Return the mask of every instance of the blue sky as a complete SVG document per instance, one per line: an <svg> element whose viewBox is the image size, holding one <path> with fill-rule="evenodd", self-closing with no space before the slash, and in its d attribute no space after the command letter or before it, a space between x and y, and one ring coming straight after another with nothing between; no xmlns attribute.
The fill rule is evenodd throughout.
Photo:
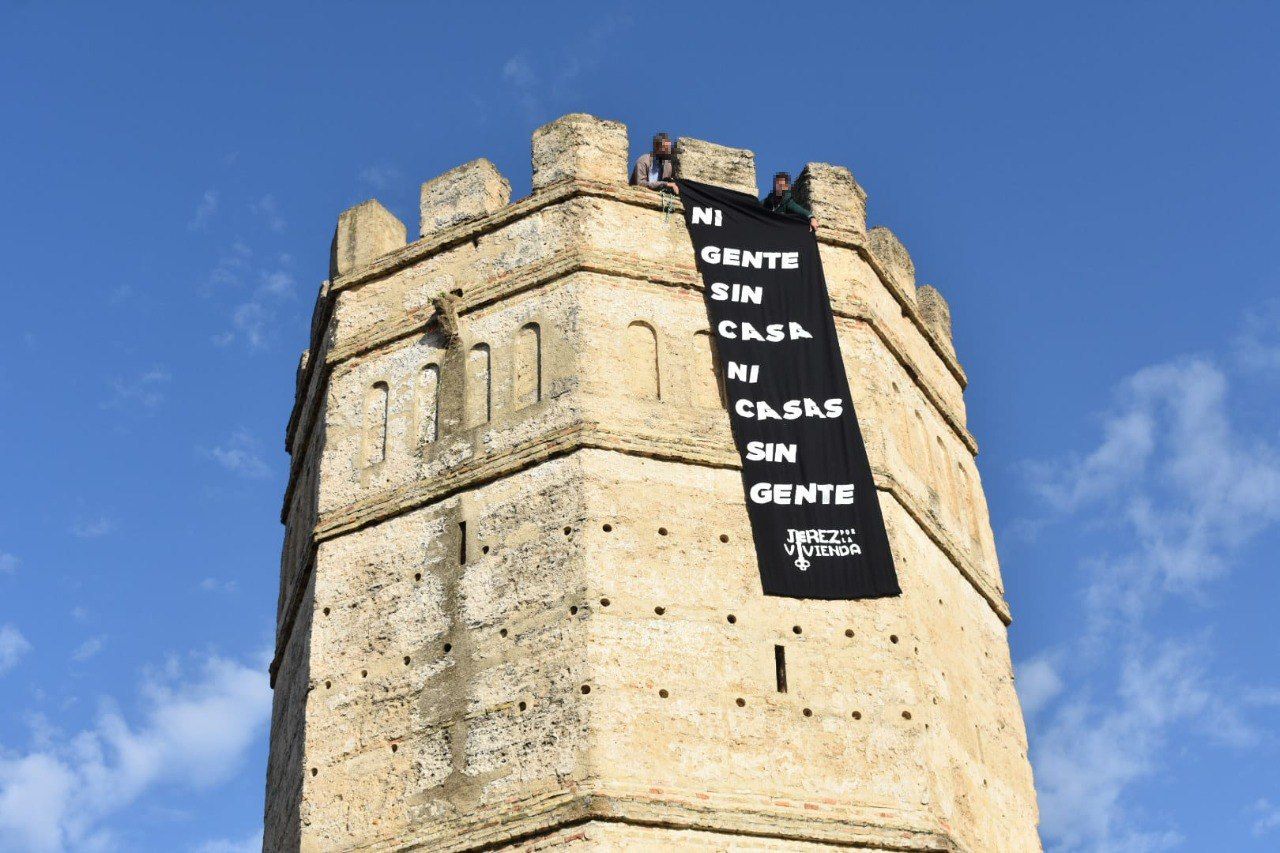
<svg viewBox="0 0 1280 853"><path fill-rule="evenodd" d="M816 160L848 165L870 193L870 221L892 227L913 253L920 281L936 284L952 303L957 349L973 380L967 398L1015 621L1010 634L1029 726L1049 850L1270 850L1280 846L1280 644L1275 627L1280 509L1280 324L1275 247L1280 139L1275 7L1246 3L1036 4L663 4L658 9L610 4L4 4L0 8L0 227L5 303L0 374L0 850L255 850L260 831L269 695L265 677L274 619L285 459L281 445L297 361L337 212L374 195L415 228L418 183L479 155L495 161L521 196L529 191L529 133L564 112L587 111L628 123L635 144L656 128L755 149L762 174Z"/></svg>

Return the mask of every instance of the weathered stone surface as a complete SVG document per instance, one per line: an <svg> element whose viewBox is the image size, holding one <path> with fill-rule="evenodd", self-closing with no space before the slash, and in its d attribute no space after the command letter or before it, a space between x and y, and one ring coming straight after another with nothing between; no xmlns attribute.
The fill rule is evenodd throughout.
<svg viewBox="0 0 1280 853"><path fill-rule="evenodd" d="M628 145L627 128L621 123L603 120L591 115L577 113L564 116L537 129L532 137L533 167L532 185L535 191L568 177L606 182L625 181L627 173Z"/></svg>
<svg viewBox="0 0 1280 853"><path fill-rule="evenodd" d="M330 278L364 266L379 256L406 244L407 234L405 225L379 202L375 199L371 199L342 212L339 217L331 247Z"/></svg>
<svg viewBox="0 0 1280 853"><path fill-rule="evenodd" d="M857 232L866 232L866 208L867 194L847 168L823 163L808 163L795 182L794 190L799 201L812 210L815 216L824 227L838 227Z"/></svg>
<svg viewBox="0 0 1280 853"><path fill-rule="evenodd" d="M922 317L926 324L938 335L941 340L951 343L952 339L951 313L948 303L937 289L930 285L921 285L917 290L917 302Z"/></svg>
<svg viewBox="0 0 1280 853"><path fill-rule="evenodd" d="M455 168L423 184L420 195L421 235L425 236L448 227L480 218L497 211L510 202L510 183L487 158L480 158Z"/></svg>
<svg viewBox="0 0 1280 853"><path fill-rule="evenodd" d="M534 193L543 204L483 222L372 273L340 279L326 298L290 445L295 457L285 515L265 846L266 850L827 850L1036 851L1036 803L1008 650L1000 571L957 376L903 306L915 277L905 250L886 229L868 233L874 265L853 241L818 238L844 358L904 594L874 601L806 601L762 596L724 394L713 369L715 349L686 228L646 194L625 189L625 165L606 177L620 187ZM573 115L541 130L544 168L599 183L619 163L625 128ZM827 192L828 218L855 215L843 169L812 169L812 192ZM917 305L927 329L939 333L944 302L922 286ZM788 690L778 691L776 646L785 649Z"/></svg>
<svg viewBox="0 0 1280 853"><path fill-rule="evenodd" d="M885 226L878 226L868 231L867 244L869 249L886 273L892 276L899 285L910 294L914 296L915 290L915 268L910 254L895 234Z"/></svg>
<svg viewBox="0 0 1280 853"><path fill-rule="evenodd" d="M690 137L681 137L675 146L676 177L724 187L753 195L758 195L754 152L747 149L733 148Z"/></svg>

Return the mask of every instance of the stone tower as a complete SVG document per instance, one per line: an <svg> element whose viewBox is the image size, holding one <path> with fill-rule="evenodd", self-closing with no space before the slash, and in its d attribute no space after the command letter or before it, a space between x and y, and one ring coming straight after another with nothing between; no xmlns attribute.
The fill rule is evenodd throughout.
<svg viewBox="0 0 1280 853"><path fill-rule="evenodd" d="M809 163L796 186L823 224L819 239L842 348L904 595L871 601L815 601L763 597L694 254L682 218L652 192L625 186L629 142L624 125L574 113L534 132L532 195L512 203L509 184L487 159L472 161L421 186L421 237L406 243L406 226L374 200L340 214L286 438L293 462L286 496L264 846L269 850L817 850L1026 851L1038 849L1036 802L1007 643L1008 612L962 395L967 380L952 347L948 306L935 288L917 285L910 255L888 228L866 228L865 193L845 167ZM684 138L676 150L680 175L756 193L752 152Z"/></svg>

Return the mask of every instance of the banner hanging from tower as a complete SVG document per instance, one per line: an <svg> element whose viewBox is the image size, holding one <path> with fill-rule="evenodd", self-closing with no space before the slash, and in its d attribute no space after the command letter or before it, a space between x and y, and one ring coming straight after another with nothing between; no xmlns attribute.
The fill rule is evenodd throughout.
<svg viewBox="0 0 1280 853"><path fill-rule="evenodd" d="M741 458L745 494L764 594L797 598L856 599L899 595L900 590L863 439L852 404L816 240L804 221L765 210L752 195L682 179L679 188L704 290L737 449Z"/></svg>

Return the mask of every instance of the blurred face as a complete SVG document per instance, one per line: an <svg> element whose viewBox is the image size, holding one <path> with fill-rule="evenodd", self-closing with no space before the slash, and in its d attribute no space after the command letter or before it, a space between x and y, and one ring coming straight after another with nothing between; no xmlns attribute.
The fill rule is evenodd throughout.
<svg viewBox="0 0 1280 853"><path fill-rule="evenodd" d="M775 193L781 194L789 189L789 181L785 178L780 177L775 178L774 189Z"/></svg>
<svg viewBox="0 0 1280 853"><path fill-rule="evenodd" d="M669 156L672 148L671 140L669 139L659 139L654 144L654 153L664 157Z"/></svg>

